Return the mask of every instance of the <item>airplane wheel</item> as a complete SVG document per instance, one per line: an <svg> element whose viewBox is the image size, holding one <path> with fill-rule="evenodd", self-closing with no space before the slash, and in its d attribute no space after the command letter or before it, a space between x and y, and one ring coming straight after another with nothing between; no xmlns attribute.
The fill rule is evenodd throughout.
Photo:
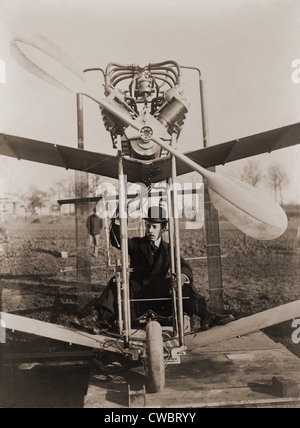
<svg viewBox="0 0 300 428"><path fill-rule="evenodd" d="M148 390L153 393L157 392L163 389L165 385L165 367L164 360L163 343L162 330L161 326L158 322L154 321L149 321L146 327L147 358L148 382Z"/></svg>

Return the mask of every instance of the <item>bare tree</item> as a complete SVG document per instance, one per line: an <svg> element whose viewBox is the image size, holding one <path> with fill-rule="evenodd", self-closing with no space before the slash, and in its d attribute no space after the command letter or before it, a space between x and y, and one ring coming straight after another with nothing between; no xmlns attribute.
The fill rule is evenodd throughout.
<svg viewBox="0 0 300 428"><path fill-rule="evenodd" d="M275 200L283 205L283 201L282 188L288 184L289 183L288 176L284 168L279 164L274 164L269 167L267 177L269 183L272 187L274 194Z"/></svg>
<svg viewBox="0 0 300 428"><path fill-rule="evenodd" d="M66 180L61 180L55 183L55 185L50 189L49 190L49 198L52 202L52 203L56 204L57 200L64 199L70 199L74 198L75 194L75 177L72 177ZM71 212L71 205L69 205L69 215ZM61 211L60 209L60 213L61 215Z"/></svg>
<svg viewBox="0 0 300 428"><path fill-rule="evenodd" d="M31 213L32 215L36 214L36 210L44 207L47 206L48 196L47 192L42 191L36 187L32 186L28 195L26 199L27 199L27 208Z"/></svg>
<svg viewBox="0 0 300 428"><path fill-rule="evenodd" d="M258 164L253 161L249 161L245 166L243 171L241 175L241 179L246 182L255 187L259 184L262 179L262 172Z"/></svg>
<svg viewBox="0 0 300 428"><path fill-rule="evenodd" d="M103 180L101 176L93 174L89 174L89 196L90 196L94 197L99 195L97 195L98 191L98 187L99 185Z"/></svg>

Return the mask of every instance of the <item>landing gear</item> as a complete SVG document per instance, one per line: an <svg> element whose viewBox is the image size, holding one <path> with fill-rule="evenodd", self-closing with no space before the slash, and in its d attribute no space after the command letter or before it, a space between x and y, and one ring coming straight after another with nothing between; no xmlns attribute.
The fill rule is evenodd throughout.
<svg viewBox="0 0 300 428"><path fill-rule="evenodd" d="M158 392L164 388L165 384L165 372L164 349L162 331L161 325L156 321L148 321L146 328L146 362L148 377L147 376L148 386L147 384L149 393L154 393Z"/></svg>

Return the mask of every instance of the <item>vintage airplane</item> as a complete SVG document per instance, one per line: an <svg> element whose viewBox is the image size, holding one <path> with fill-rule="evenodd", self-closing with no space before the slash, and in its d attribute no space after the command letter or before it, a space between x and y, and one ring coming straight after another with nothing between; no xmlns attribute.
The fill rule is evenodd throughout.
<svg viewBox="0 0 300 428"><path fill-rule="evenodd" d="M105 98L101 99L95 95L84 81L84 76L59 48L40 35L33 38L15 38L11 44L11 51L16 60L30 72L50 83L89 98L99 105L106 130L110 132L113 146L118 154L114 156L0 133L0 155L67 168L119 179L119 213L121 228L121 263L116 267L119 303L119 336L93 336L80 334L53 327L50 334L46 323L22 319L14 315L1 313L1 317L9 328L28 332L97 348L111 348L146 362L152 390L159 391L164 385L164 360L175 363L187 349L184 328L184 319L180 279L180 247L176 214L176 198L172 193L168 202L170 217L170 241L174 250L172 261L172 273L179 279L172 297L174 315L173 336L164 337L160 326L151 314L147 320L146 336L131 333L127 244L127 198L124 177L130 182L138 182L148 185L166 180L173 184L178 176L195 170L204 178L212 201L218 211L243 232L257 239L273 239L281 235L287 227L287 218L283 210L274 200L240 180L215 172L212 167L256 155L300 144L300 124L298 123L190 152L183 154L176 147L189 107L183 93L181 67L174 61L167 61L144 66L109 63L104 73ZM258 314L254 320L246 325L242 319L230 324L230 330L223 326L221 331L199 333L200 341L193 336L193 346L206 344L205 337L212 341L219 340L266 327L270 322L277 323L300 315L300 300L285 308L285 312L274 309L272 314L277 314L276 320L271 316ZM42 60L37 60L36 52L41 52L65 70L57 76L49 73ZM207 140L205 101L200 78L200 90L202 111L203 141Z"/></svg>

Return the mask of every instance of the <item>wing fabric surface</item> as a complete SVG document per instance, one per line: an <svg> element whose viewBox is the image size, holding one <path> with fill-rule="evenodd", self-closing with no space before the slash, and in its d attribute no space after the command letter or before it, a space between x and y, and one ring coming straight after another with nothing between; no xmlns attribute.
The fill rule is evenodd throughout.
<svg viewBox="0 0 300 428"><path fill-rule="evenodd" d="M21 160L25 160L61 167L68 169L77 170L113 178L118 178L118 160L117 156L99 153L61 145L54 144L22 137L9 135L0 133L0 155L12 157ZM168 156L167 158L159 159L152 161L143 161L135 159L124 158L124 172L127 176L128 182L138 183L137 182L150 184L152 182L162 181L170 175L171 168L170 159Z"/></svg>
<svg viewBox="0 0 300 428"><path fill-rule="evenodd" d="M115 156L97 153L70 147L48 143L41 141L3 134L0 134L0 155L12 157L19 159L42 163L68 169L77 170L102 175L109 177L116 178L118 170L117 165L117 160Z"/></svg>
<svg viewBox="0 0 300 428"><path fill-rule="evenodd" d="M261 154L266 153L296 145L300 143L300 123L294 124L268 131L223 143L186 153L185 155L202 166L208 168L214 166L223 165L230 162ZM191 172L191 169L180 161L177 159L177 173L180 175Z"/></svg>
<svg viewBox="0 0 300 428"><path fill-rule="evenodd" d="M66 168L82 171L113 178L118 178L118 160L115 156L48 143L41 141L0 133L0 155ZM221 165L230 162L296 145L300 143L300 123L291 125L254 135L208 147L191 152L185 153L186 156L205 168ZM171 175L171 160L169 156L149 161L142 161L135 159L124 158L124 171L129 182L140 182L148 184L161 181ZM177 175L182 175L191 172L191 168L177 158Z"/></svg>

